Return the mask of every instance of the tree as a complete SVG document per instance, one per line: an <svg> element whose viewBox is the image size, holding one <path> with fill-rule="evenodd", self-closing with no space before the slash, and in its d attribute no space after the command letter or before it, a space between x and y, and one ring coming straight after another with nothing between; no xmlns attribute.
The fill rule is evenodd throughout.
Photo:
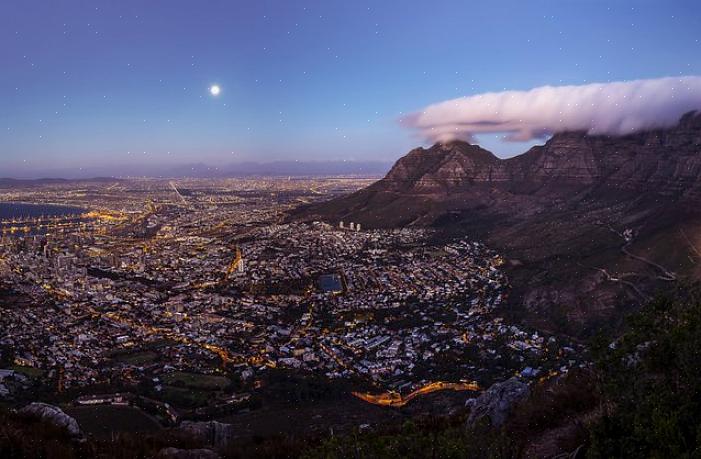
<svg viewBox="0 0 701 459"><path fill-rule="evenodd" d="M610 345L600 341L594 350L601 377L601 388L608 403L605 415L592 429L589 457L701 457L701 433L701 298L693 287L675 295L656 299L631 319L629 330L618 340Z"/></svg>

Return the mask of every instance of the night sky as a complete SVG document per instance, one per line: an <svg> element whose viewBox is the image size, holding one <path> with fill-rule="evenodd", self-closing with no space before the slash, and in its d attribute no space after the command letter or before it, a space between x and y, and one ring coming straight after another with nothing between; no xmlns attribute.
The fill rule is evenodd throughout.
<svg viewBox="0 0 701 459"><path fill-rule="evenodd" d="M314 160L393 161L414 147L428 142L397 122L404 116L438 101L491 91L522 90L544 85L578 84L685 75L701 75L701 1L418 1L385 2L320 0L316 1L133 1L3 0L0 4L0 176L27 177L50 174L72 176L108 171L116 175L127 168L194 163L221 165L243 161ZM529 145L500 142L496 134L477 138L501 157L523 152ZM214 97L208 89L216 83L222 92Z"/></svg>

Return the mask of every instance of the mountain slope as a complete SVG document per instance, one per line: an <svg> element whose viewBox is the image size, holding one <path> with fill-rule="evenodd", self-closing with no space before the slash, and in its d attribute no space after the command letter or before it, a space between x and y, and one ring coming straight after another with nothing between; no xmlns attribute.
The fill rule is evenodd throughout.
<svg viewBox="0 0 701 459"><path fill-rule="evenodd" d="M604 325L613 326L620 318L619 309L632 309L678 279L699 279L701 254L701 113L688 113L674 128L639 133L624 137L590 136L576 132L556 134L544 145L504 161L478 146L459 141L414 150L398 161L384 179L351 195L301 209L292 218L361 222L366 228L420 225L439 228L442 235L469 234L484 240L511 260L509 271L513 283L512 311L536 326L582 336Z"/></svg>

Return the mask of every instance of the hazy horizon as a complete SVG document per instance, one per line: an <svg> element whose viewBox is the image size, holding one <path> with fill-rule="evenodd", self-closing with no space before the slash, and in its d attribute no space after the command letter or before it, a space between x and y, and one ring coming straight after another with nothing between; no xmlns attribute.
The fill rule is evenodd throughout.
<svg viewBox="0 0 701 459"><path fill-rule="evenodd" d="M179 163L155 165L147 163L113 166L109 165L89 167L69 168L36 168L23 175L17 174L0 175L0 179L34 180L41 179L72 179L145 177L152 178L194 178L286 176L300 177L307 176L317 176L350 175L374 177L384 175L392 166L393 162L376 161L311 160L307 161L283 160L274 160L262 162L250 161L235 162L214 166L203 162L193 163Z"/></svg>

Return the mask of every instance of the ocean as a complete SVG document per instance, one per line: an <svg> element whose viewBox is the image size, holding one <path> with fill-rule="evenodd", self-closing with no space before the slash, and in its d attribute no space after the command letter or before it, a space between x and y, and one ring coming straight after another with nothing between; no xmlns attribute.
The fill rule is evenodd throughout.
<svg viewBox="0 0 701 459"><path fill-rule="evenodd" d="M7 202L2 202L0 205L0 221L10 219L28 217L51 216L59 216L77 214L82 214L85 210L77 207L37 204L30 204Z"/></svg>

